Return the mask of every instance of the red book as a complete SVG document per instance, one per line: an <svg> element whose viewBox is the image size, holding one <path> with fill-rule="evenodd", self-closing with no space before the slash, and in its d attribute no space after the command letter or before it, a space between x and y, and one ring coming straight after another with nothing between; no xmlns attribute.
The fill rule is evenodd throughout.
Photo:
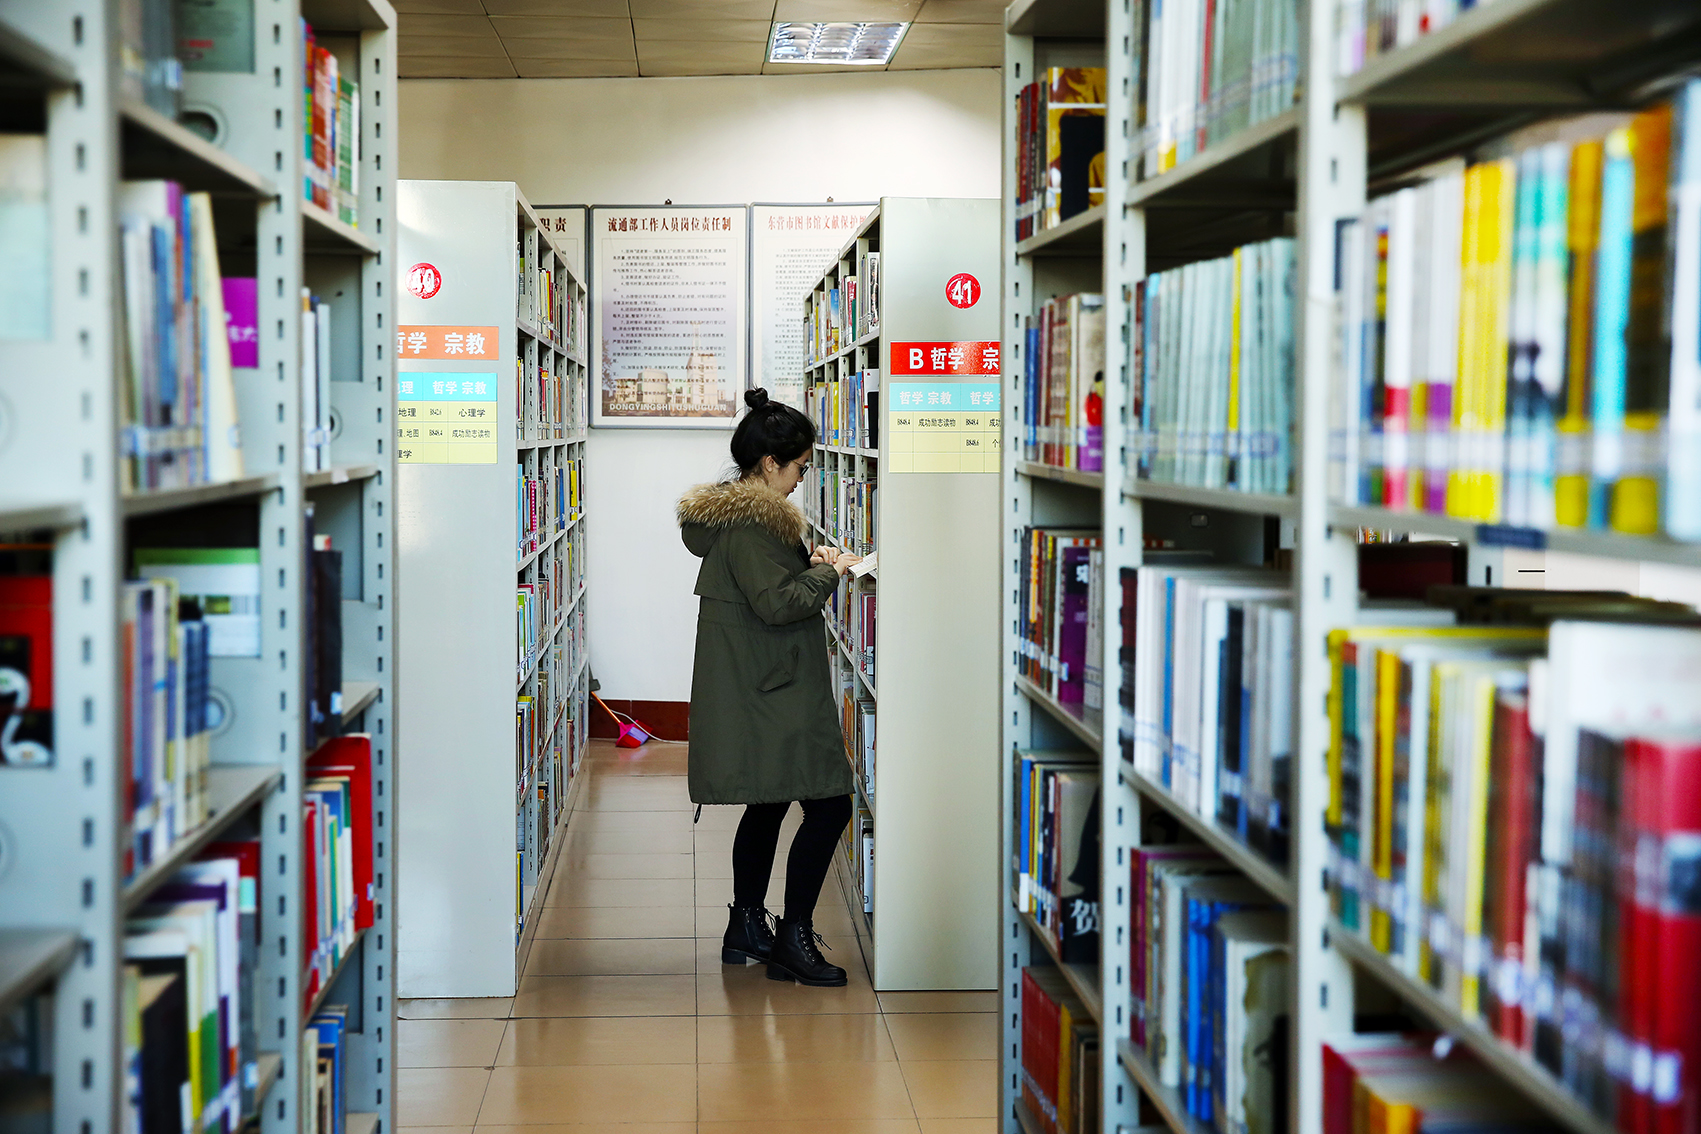
<svg viewBox="0 0 1701 1134"><path fill-rule="evenodd" d="M1649 977L1658 963L1655 955L1658 871L1657 844L1651 830L1652 822L1648 759L1643 742L1632 740L1623 746L1615 896L1619 912L1618 980L1619 984L1619 1026L1630 1052L1631 1075L1620 1079L1616 1090L1618 1128L1626 1134L1650 1134L1653 1128L1651 1095L1654 983ZM1649 851L1653 861L1642 861Z"/></svg>
<svg viewBox="0 0 1701 1134"><path fill-rule="evenodd" d="M238 860L240 879L252 882L257 907L260 896L260 875L261 845L257 838L250 840L209 843L196 857L198 861L226 858Z"/></svg>
<svg viewBox="0 0 1701 1134"><path fill-rule="evenodd" d="M353 845L353 880L356 900L355 929L370 928L374 923L374 843L372 753L371 737L366 734L352 734L326 740L307 763L308 770L316 776L345 777L349 780L352 813L350 827Z"/></svg>
<svg viewBox="0 0 1701 1134"><path fill-rule="evenodd" d="M1492 967L1484 989L1485 1017L1493 1030L1515 1046L1524 1047L1525 1025L1521 993L1526 905L1525 882L1528 864L1535 855L1536 819L1534 811L1537 780L1526 698L1523 693L1501 692L1495 703L1491 764L1485 924L1493 948Z"/></svg>
<svg viewBox="0 0 1701 1134"><path fill-rule="evenodd" d="M1652 999L1652 1049L1651 1092L1653 1127L1659 1134L1694 1134L1701 1129L1701 789L1701 738L1645 739L1638 741L1639 809L1647 824L1647 854L1654 864L1653 956L1646 978L1654 984Z"/></svg>

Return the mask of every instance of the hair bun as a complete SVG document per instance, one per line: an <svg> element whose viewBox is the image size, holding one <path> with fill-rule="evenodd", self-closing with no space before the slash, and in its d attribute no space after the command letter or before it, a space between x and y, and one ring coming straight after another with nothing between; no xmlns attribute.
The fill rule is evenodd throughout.
<svg viewBox="0 0 1701 1134"><path fill-rule="evenodd" d="M758 387L745 391L744 400L747 406L752 410L760 409L769 403L769 396L765 388Z"/></svg>

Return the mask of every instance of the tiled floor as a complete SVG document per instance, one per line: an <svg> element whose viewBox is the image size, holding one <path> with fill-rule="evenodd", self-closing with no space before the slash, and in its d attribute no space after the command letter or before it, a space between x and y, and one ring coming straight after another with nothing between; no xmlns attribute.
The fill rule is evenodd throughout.
<svg viewBox="0 0 1701 1134"><path fill-rule="evenodd" d="M651 745L633 755L596 741L519 993L511 999L402 1001L398 1029L398 1127L437 1134L514 1130L514 1134L790 1134L994 1134L997 1029L994 993L874 993L836 877L829 877L815 922L850 977L846 989L818 989L767 980L762 966L721 966L719 941L730 896L730 844L741 808L708 808L694 827L686 790L684 747ZM768 905L779 909L789 837L800 815L795 808L785 828Z"/></svg>

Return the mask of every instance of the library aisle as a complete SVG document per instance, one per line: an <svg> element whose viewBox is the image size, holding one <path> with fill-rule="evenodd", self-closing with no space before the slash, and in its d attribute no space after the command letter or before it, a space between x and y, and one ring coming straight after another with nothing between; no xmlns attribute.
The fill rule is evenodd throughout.
<svg viewBox="0 0 1701 1134"><path fill-rule="evenodd" d="M515 998L402 1000L397 1007L397 1128L447 1134L525 1126L535 1134L599 1130L627 1134L752 1134L807 1129L817 1134L989 1134L996 1129L996 994L991 992L874 992L859 948L837 864L816 910L816 927L850 977L845 988L813 988L767 980L763 965L722 966L719 947L731 895L730 848L741 807L706 807L696 825L686 791L686 747L649 744L632 752L593 740L580 774L585 776L553 866L528 963ZM795 808L786 823L768 904L777 910L783 899L784 848L801 817Z"/></svg>

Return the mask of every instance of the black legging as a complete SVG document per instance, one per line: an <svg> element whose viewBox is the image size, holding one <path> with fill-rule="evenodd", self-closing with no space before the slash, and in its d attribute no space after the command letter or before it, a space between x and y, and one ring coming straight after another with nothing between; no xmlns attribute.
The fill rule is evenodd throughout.
<svg viewBox="0 0 1701 1134"><path fill-rule="evenodd" d="M850 819L853 805L849 794L821 799L801 801L804 817L789 850L786 880L785 915L787 920L810 920L830 865L834 844ZM764 906L781 826L791 803L749 804L738 826L733 845L734 905L745 907Z"/></svg>

